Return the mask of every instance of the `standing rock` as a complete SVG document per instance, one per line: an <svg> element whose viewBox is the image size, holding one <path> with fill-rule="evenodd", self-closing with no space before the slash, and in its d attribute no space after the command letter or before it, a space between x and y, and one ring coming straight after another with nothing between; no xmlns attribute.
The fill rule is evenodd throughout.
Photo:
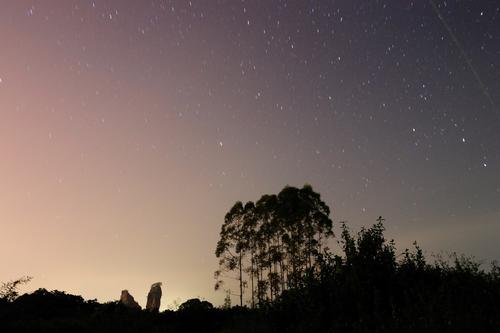
<svg viewBox="0 0 500 333"><path fill-rule="evenodd" d="M148 294L147 301L146 309L150 311L154 311L155 312L159 311L160 306L160 302L162 294L162 290L161 288L162 284L161 282L157 282L152 285L150 290Z"/></svg>
<svg viewBox="0 0 500 333"><path fill-rule="evenodd" d="M128 290L122 290L120 299L120 303L129 308L137 309L141 309L141 306L135 301L133 296L130 294L129 294Z"/></svg>

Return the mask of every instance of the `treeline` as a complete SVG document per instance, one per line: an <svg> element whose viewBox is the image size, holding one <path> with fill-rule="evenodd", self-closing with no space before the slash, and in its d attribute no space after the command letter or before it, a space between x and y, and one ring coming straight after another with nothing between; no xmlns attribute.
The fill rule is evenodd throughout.
<svg viewBox="0 0 500 333"><path fill-rule="evenodd" d="M345 224L338 225L338 254L331 251L326 244L335 239L329 208L309 185L302 188L286 187L279 194L262 196L256 203L236 203L226 215L217 245L216 254L220 261L220 269L217 273L219 287L229 273L237 276L240 305L231 307L229 298L223 307L214 307L208 302L195 299L183 303L177 311L152 312L128 308L117 301L103 304L60 292L41 289L30 294L18 295L17 286L29 282L29 278L22 278L2 285L0 289L0 332L263 332L337 332L341 333L404 332L500 332L500 268L495 262L486 268L470 258L453 254L448 258L437 257L429 261L415 242L413 250L398 251L394 241L385 238L384 218L379 217L374 225L353 234Z"/></svg>
<svg viewBox="0 0 500 333"><path fill-rule="evenodd" d="M352 234L345 223L339 224L340 234L338 240L342 253L333 253L326 245L328 240L334 237L328 207L311 187L306 185L301 189L286 186L278 195L264 195L254 204L237 202L228 213L222 226L216 252L221 268L215 275L220 278L225 273L236 272L239 283L239 300L242 305L245 288L249 289L247 300L271 327L268 331L311 332L420 332L424 331L459 332L500 332L500 269L496 262L485 268L471 258L452 254L449 258L437 257L429 261L415 242L414 249L398 253L394 241L385 239L384 219L380 216L372 227L362 229L356 234Z"/></svg>
<svg viewBox="0 0 500 333"><path fill-rule="evenodd" d="M239 304L243 307L244 299L244 291L249 288L251 307L277 299L282 292L291 288L297 288L304 282L307 276L311 276L319 270L320 259L328 252L327 241L333 236L332 221L329 217L330 209L321 199L320 195L313 190L311 186L307 185L302 188L286 187L277 195L264 195L256 202L236 202L226 215L220 233L220 239L217 244L215 253L219 260L219 270L214 274L217 280L215 290L219 289L223 283L224 273L236 271L239 284Z"/></svg>
<svg viewBox="0 0 500 333"><path fill-rule="evenodd" d="M5 333L88 333L101 333L118 332L122 333L155 332L222 332L240 318L243 312L246 318L250 313L241 308L225 309L225 310L214 308L211 303L197 299L192 299L182 303L177 311L166 310L160 313L130 308L117 301L102 304L94 300L85 300L80 296L68 294L61 291L40 289L29 294L25 294L18 297L0 297L0 332Z"/></svg>
<svg viewBox="0 0 500 333"><path fill-rule="evenodd" d="M428 261L419 247L398 254L394 242L385 239L383 222L380 218L375 225L352 234L345 225L341 225L339 239L342 250L338 255L330 253L318 259L313 275L304 274L303 279L296 287L289 287L273 300L259 304L253 309L249 307L214 307L208 302L195 299L184 302L177 311L165 311L160 313L128 308L117 302L101 303L61 292L41 289L29 294L0 298L0 332L215 332L355 332L359 333L378 332L500 332L500 269L495 263L486 271L476 262L468 258L454 255L447 259Z"/></svg>

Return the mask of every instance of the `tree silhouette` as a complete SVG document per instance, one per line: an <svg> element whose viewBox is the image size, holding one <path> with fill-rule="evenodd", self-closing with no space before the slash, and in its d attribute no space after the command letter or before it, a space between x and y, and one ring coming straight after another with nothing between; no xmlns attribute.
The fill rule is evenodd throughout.
<svg viewBox="0 0 500 333"><path fill-rule="evenodd" d="M414 249L407 249L398 254L394 241L385 238L384 218L379 217L374 225L353 233L342 222L339 242L342 250L335 254L328 250L326 241L331 233L327 210L310 190L285 188L285 193L263 196L256 203L236 204L228 215L221 233L225 238L219 241L220 259L225 256L234 257L235 266L231 272L240 282L255 277L255 308L241 307L242 296L247 295L241 289L239 306L232 307L229 291L222 307L216 308L211 303L197 299L191 299L183 303L177 311L154 312L133 310L118 302L99 303L95 300L86 301L80 296L42 289L19 296L16 287L26 282L25 278L6 283L10 301L0 297L0 332L254 332L412 332L500 332L500 268L495 262L486 270L472 258L455 254L427 260L419 246L414 242ZM296 264L297 280L293 281L292 261ZM292 245L296 247L295 259L288 250ZM282 241L285 237L290 237L290 245ZM302 231L301 235L292 235L298 230ZM283 212L296 214L292 218Z"/></svg>
<svg viewBox="0 0 500 333"><path fill-rule="evenodd" d="M18 296L19 295L18 290L20 286L26 284L32 280L32 276L23 276L21 278L2 283L0 287L0 299L3 299L9 302L11 302L15 300Z"/></svg>
<svg viewBox="0 0 500 333"><path fill-rule="evenodd" d="M244 272L250 281L251 293L250 301L252 306L276 299L286 289L296 287L303 283L306 276L311 276L318 272L320 258L328 248L325 244L333 236L332 221L329 216L331 210L309 184L300 189L295 187L287 186L277 195L271 194L263 195L256 203L250 202L244 205L240 202L236 202L227 214L221 228L220 237L216 249L216 255L219 259L220 268L216 273L217 280L216 289L222 284L222 271L237 271L240 290L240 305L243 304L244 287L246 286Z"/></svg>
<svg viewBox="0 0 500 333"><path fill-rule="evenodd" d="M241 202L236 202L226 215L220 233L220 238L217 244L215 253L216 257L220 259L219 264L220 270L216 271L216 277L219 278L222 271L232 271L236 270L238 273L240 306L243 306L243 293L245 282L243 274L244 264L243 260L246 255L249 246L248 237L245 227L245 222L246 212L251 210L252 204L248 204L244 207ZM218 278L216 285L216 290L220 287L221 282Z"/></svg>

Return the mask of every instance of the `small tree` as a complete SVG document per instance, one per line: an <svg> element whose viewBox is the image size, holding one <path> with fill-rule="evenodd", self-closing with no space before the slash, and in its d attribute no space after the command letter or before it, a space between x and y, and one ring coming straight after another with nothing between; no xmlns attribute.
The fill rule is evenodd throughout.
<svg viewBox="0 0 500 333"><path fill-rule="evenodd" d="M32 277L28 276L24 276L16 280L12 280L8 282L3 282L0 288L0 299L4 299L8 301L9 302L11 302L16 299L19 295L18 290L20 286L26 284L32 280Z"/></svg>
<svg viewBox="0 0 500 333"><path fill-rule="evenodd" d="M232 305L231 302L231 294L230 290L227 290L226 293L226 295L224 299L223 309L230 309Z"/></svg>

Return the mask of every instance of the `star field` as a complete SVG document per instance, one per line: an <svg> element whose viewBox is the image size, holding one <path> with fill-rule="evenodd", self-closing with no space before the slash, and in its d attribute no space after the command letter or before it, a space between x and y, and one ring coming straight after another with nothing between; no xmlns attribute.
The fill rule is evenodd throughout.
<svg viewBox="0 0 500 333"><path fill-rule="evenodd" d="M102 300L117 299L121 289L129 289L134 296L143 295L152 282L164 281L166 302L200 296L219 304L224 295L213 292L212 273L218 263L213 254L223 216L236 200L255 200L263 193L276 193L285 185L301 186L310 182L332 209L334 222L346 220L353 229L373 223L379 215L385 216L388 232L403 248L416 239L425 250L466 252L486 261L500 258L498 244L500 209L500 6L495 0L444 1L440 0L404 1L249 1L131 1L22 1L2 2L0 13L0 39L3 45L0 60L0 226L9 237L0 247L0 282L25 274L35 276L29 287L58 288Z"/></svg>

